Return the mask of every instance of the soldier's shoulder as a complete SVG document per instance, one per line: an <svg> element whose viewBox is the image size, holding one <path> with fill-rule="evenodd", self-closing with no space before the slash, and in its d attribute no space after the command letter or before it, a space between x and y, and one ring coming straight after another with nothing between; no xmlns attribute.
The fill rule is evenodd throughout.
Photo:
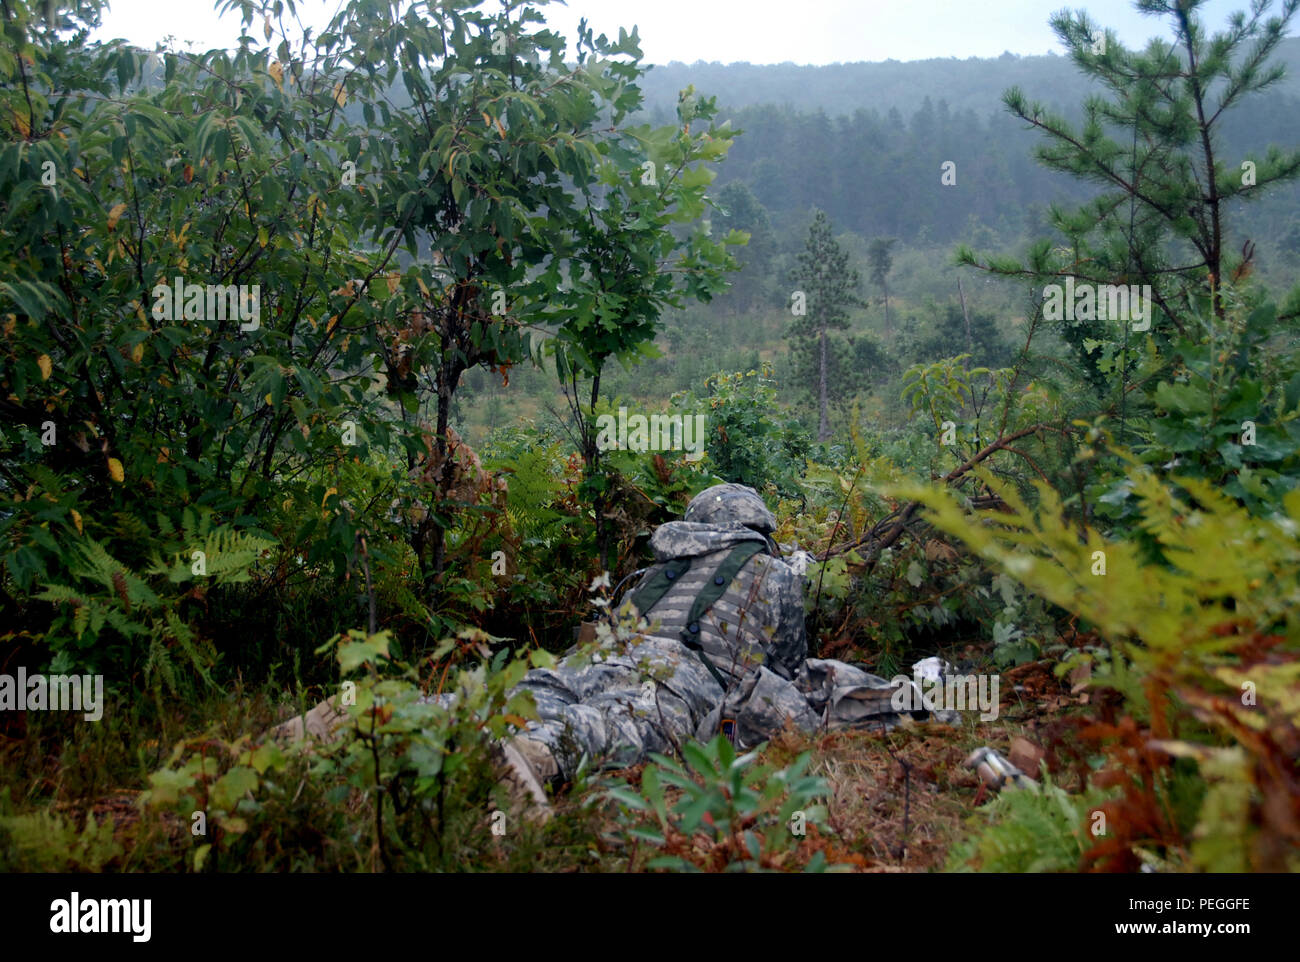
<svg viewBox="0 0 1300 962"><path fill-rule="evenodd" d="M765 578L778 586L790 585L796 587L801 586L801 579L792 567L783 559L764 553L759 553L754 556L752 560L755 570L764 572Z"/></svg>

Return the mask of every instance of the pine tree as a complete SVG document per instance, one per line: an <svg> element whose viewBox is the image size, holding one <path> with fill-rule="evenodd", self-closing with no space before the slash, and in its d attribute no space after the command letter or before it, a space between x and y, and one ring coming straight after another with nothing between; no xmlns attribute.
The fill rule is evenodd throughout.
<svg viewBox="0 0 1300 962"><path fill-rule="evenodd" d="M816 351L817 388L819 416L818 441L827 441L830 436L828 413L828 385L830 366L828 347L828 331L848 328L849 308L863 305L858 295L860 280L857 270L850 267L848 255L834 239L830 221L824 211L817 209L809 229L805 250L798 255L793 277L797 289L792 310L798 311L801 301L804 308L802 315L797 312L789 333L799 351Z"/></svg>
<svg viewBox="0 0 1300 962"><path fill-rule="evenodd" d="M1153 38L1143 51L1129 51L1083 13L1058 12L1050 22L1076 65L1110 93L1087 99L1080 127L1012 88L1003 97L1007 109L1047 137L1035 154L1045 166L1100 186L1095 199L1073 210L1053 208L1050 225L1068 244L1055 250L1051 241L1038 242L1024 265L1007 259L980 259L963 247L957 260L1000 273L1056 283L1073 277L1075 284L1150 285L1154 308L1150 326L1158 344L1168 344L1173 329L1187 336L1183 319L1202 305L1222 322L1225 312L1222 285L1248 273L1251 245L1243 245L1240 258L1233 255L1239 239L1229 236L1229 215L1234 201L1258 198L1266 189L1300 177L1300 150L1270 148L1263 157L1224 159L1219 148L1225 116L1246 98L1275 84L1284 75L1281 64L1268 64L1300 4L1300 0L1282 0L1278 16L1265 18L1273 0L1253 0L1249 13L1234 13L1224 31L1208 35L1199 13L1206 0L1138 0L1140 11L1169 18L1174 42ZM1111 379L1098 368L1099 356L1085 343L1096 328L1064 325L1061 330L1094 386L1102 392Z"/></svg>
<svg viewBox="0 0 1300 962"><path fill-rule="evenodd" d="M767 211L744 181L733 181L722 188L718 195L718 201L723 210L715 219L722 235L732 230L744 231L749 235L749 242L736 257L742 267L741 272L732 278L729 301L734 311L742 313L751 309L771 283L772 261L776 253L776 237Z"/></svg>
<svg viewBox="0 0 1300 962"><path fill-rule="evenodd" d="M872 240L868 249L868 257L871 279L874 284L881 288L883 295L885 335L891 334L891 327L889 311L889 294L887 279L892 269L892 248L896 242L896 238L883 238L879 237Z"/></svg>

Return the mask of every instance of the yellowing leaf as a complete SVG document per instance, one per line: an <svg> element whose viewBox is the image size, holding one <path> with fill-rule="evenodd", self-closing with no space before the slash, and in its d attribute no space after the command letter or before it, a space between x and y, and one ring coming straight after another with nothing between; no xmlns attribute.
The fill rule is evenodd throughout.
<svg viewBox="0 0 1300 962"><path fill-rule="evenodd" d="M278 87L283 90L283 69L278 61L272 61L268 68L268 72Z"/></svg>
<svg viewBox="0 0 1300 962"><path fill-rule="evenodd" d="M131 355L132 359L135 363L139 363L143 360L144 349L143 342L139 342L133 347Z"/></svg>
<svg viewBox="0 0 1300 962"><path fill-rule="evenodd" d="M347 97L345 88L342 82L336 84L334 91L334 101L341 107L345 105Z"/></svg>
<svg viewBox="0 0 1300 962"><path fill-rule="evenodd" d="M121 216L127 209L127 203L121 202L111 208L108 215L107 225L110 230L114 230Z"/></svg>
<svg viewBox="0 0 1300 962"><path fill-rule="evenodd" d="M37 362L42 374L42 380L48 380L52 373L52 360L47 354L43 354L38 357Z"/></svg>
<svg viewBox="0 0 1300 962"><path fill-rule="evenodd" d="M337 494L337 488L333 487L329 487L325 493L322 499L321 506L323 508L330 495Z"/></svg>
<svg viewBox="0 0 1300 962"><path fill-rule="evenodd" d="M124 471L123 466L119 459L111 457L108 460L108 468L110 476L114 482L121 483L124 481Z"/></svg>
<svg viewBox="0 0 1300 962"><path fill-rule="evenodd" d="M269 41L272 36L272 28L269 13L264 16L264 30L263 30L265 39Z"/></svg>
<svg viewBox="0 0 1300 962"><path fill-rule="evenodd" d="M272 395L269 393L267 393L264 398L267 405L269 406L273 406Z"/></svg>
<svg viewBox="0 0 1300 962"><path fill-rule="evenodd" d="M70 509L70 513L74 524L79 534L83 533L83 523L82 516L74 509Z"/></svg>

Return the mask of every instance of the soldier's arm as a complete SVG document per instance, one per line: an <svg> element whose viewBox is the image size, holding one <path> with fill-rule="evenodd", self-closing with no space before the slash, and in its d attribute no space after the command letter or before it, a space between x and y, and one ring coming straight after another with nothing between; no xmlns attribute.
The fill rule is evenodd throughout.
<svg viewBox="0 0 1300 962"><path fill-rule="evenodd" d="M772 618L771 625L773 632L768 655L770 668L787 677L793 677L808 655L803 598L803 580L787 565L780 560L768 558L764 561L770 566L763 584Z"/></svg>

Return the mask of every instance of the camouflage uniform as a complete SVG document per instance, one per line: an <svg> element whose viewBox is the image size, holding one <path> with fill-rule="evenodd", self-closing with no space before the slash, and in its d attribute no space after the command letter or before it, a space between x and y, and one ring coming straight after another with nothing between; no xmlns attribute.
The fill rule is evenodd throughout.
<svg viewBox="0 0 1300 962"><path fill-rule="evenodd" d="M893 688L888 681L841 662L806 659L802 577L780 559L770 536L775 519L752 488L731 484L710 488L691 501L683 521L663 524L650 539L656 561L629 595L634 599L657 578L672 582L644 616L639 633L624 645L602 651L598 662L572 650L552 669L531 670L518 688L533 693L541 720L515 741L541 776L571 775L584 755L598 765L625 766L643 760L648 752L673 752L687 739L712 739L725 719L734 721L734 739L740 748L752 747L790 724L801 730L898 721L889 703ZM716 571L733 552L748 543L756 550L730 581ZM690 618L693 602L711 580L722 594L696 621Z"/></svg>

